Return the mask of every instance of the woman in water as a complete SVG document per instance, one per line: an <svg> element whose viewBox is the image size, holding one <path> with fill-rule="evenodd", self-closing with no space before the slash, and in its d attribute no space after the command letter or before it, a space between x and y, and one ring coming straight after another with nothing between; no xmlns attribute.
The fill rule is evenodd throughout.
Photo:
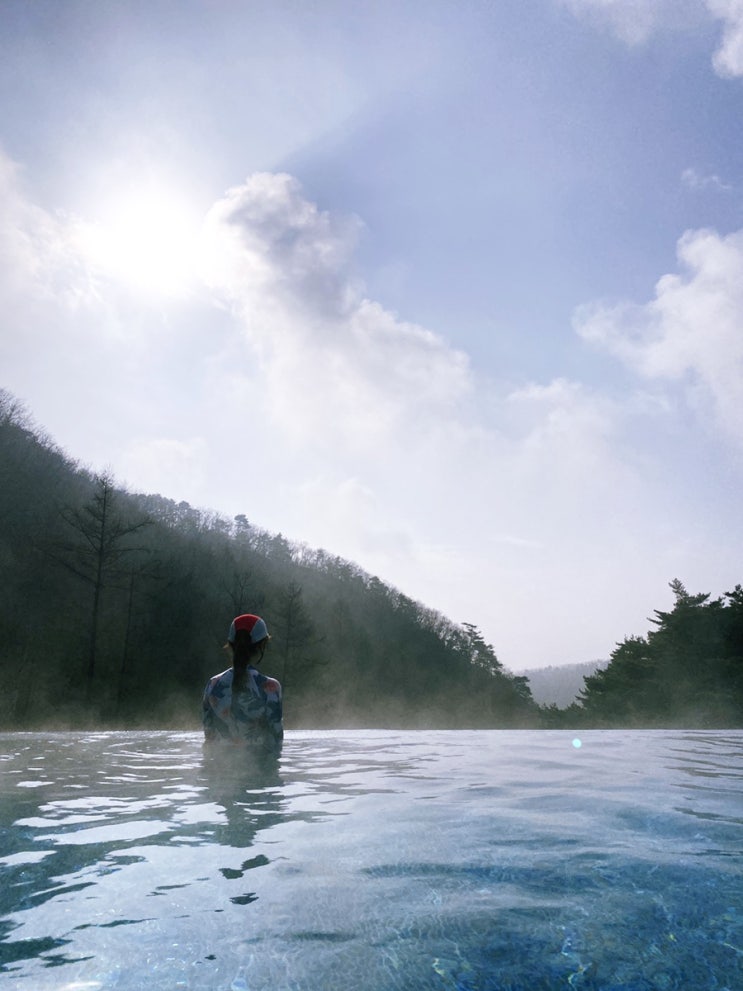
<svg viewBox="0 0 743 991"><path fill-rule="evenodd" d="M283 736L281 684L276 680L264 675L257 670L270 639L264 619L252 614L244 614L235 618L230 627L226 648L232 655L232 667L211 678L206 686L203 697L203 718L205 745L228 743L278 755L281 751Z"/></svg>

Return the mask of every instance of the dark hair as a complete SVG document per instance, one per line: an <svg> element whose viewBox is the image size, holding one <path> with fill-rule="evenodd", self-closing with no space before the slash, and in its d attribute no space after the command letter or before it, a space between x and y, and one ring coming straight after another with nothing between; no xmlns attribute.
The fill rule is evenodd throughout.
<svg viewBox="0 0 743 991"><path fill-rule="evenodd" d="M232 689L233 693L245 690L247 680L247 667L256 655L260 658L270 637L266 637L255 643L251 639L250 631L246 629L238 629L235 634L235 641L231 644L233 661L233 680Z"/></svg>

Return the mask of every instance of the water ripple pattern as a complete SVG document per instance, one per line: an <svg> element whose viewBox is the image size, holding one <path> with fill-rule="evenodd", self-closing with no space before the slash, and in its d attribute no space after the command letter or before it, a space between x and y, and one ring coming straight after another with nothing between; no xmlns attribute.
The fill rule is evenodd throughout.
<svg viewBox="0 0 743 991"><path fill-rule="evenodd" d="M281 760L255 765L236 755L204 756L200 735L186 733L0 734L0 987L22 991L349 991L691 991L743 990L743 732L588 732L544 732L289 732Z"/></svg>

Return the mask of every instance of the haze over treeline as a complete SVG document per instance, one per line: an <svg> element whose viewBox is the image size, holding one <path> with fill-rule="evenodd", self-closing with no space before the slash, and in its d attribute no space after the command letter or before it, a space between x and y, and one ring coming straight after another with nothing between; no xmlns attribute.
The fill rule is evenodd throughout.
<svg viewBox="0 0 743 991"><path fill-rule="evenodd" d="M536 702L541 705L555 705L560 708L564 708L575 702L583 688L585 677L594 674L597 669L605 667L608 663L607 659L584 662L557 666L553 665L527 670L521 673L527 677L532 695Z"/></svg>
<svg viewBox="0 0 743 991"><path fill-rule="evenodd" d="M4 481L0 496L0 551L7 589L0 600L0 630L4 676L3 723L14 726L95 724L148 725L193 725L198 718L200 694L208 677L230 664L222 649L231 618L244 611L258 612L266 618L273 638L262 667L284 684L288 726L492 726L537 725L539 715L524 678L508 674L474 625L455 624L345 560L268 533L240 514L232 520L156 495L130 494L117 487L109 474L93 474L79 467L35 428L24 407L5 392L0 407L0 449Z"/></svg>
<svg viewBox="0 0 743 991"><path fill-rule="evenodd" d="M341 558L267 532L249 518L249 490L245 513L230 519L159 495L127 493L107 472L95 474L79 466L37 428L22 403L0 389L0 565L4 580L0 603L0 663L6 690L0 702L0 719L3 727L198 726L200 695L207 677L229 665L221 651L231 617L243 611L259 612L267 621L273 638L263 666L284 684L287 726L323 727L478 728L556 726L743 726L743 591L740 586L720 599L689 594L679 581L671 583L677 600L671 613L655 612L655 628L647 637L631 636L616 647L608 667L587 677L579 701L564 709L536 705L526 678L509 673L473 623L456 623Z"/></svg>

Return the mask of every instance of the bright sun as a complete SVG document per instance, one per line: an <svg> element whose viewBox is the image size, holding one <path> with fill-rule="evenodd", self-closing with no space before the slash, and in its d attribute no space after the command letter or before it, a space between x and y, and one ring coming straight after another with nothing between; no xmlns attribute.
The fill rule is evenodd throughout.
<svg viewBox="0 0 743 991"><path fill-rule="evenodd" d="M96 220L81 225L80 240L83 253L91 267L133 289L149 294L174 296L186 293L195 273L200 225L200 219L193 208L166 189L133 189L97 211Z"/></svg>

